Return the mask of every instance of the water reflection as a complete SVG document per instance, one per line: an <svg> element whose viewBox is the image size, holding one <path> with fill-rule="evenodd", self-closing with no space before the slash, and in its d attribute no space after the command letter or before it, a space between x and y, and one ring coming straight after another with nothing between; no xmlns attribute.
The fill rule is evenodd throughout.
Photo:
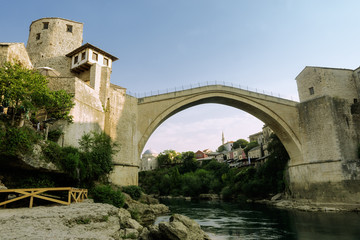
<svg viewBox="0 0 360 240"><path fill-rule="evenodd" d="M166 200L164 203L168 205L173 213L179 213L187 216L197 221L212 239L220 240L247 239L310 239L308 240L335 239L340 240L360 239L360 215L355 213L318 213L294 211L282 210L261 205L253 204L237 204L217 202L194 202L179 200ZM159 217L157 222L167 220L169 216Z"/></svg>

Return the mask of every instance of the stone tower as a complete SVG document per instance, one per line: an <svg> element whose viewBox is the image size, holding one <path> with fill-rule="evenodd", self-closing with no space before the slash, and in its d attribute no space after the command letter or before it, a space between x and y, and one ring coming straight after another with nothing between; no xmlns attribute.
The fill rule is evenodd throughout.
<svg viewBox="0 0 360 240"><path fill-rule="evenodd" d="M35 68L42 67L50 67L58 71L61 77L67 77L74 76L70 69L71 60L67 57L65 55L82 45L83 37L83 24L78 22L73 21L60 18L43 18L32 22L30 26L28 42L26 47L30 58Z"/></svg>

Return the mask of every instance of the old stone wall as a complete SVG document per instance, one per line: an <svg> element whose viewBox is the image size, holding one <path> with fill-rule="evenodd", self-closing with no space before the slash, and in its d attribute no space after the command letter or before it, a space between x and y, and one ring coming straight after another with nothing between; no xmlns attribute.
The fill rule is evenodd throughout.
<svg viewBox="0 0 360 240"><path fill-rule="evenodd" d="M35 68L36 67L50 67L57 70L60 74L61 77L76 76L70 72L71 61L69 57L64 56L82 45L83 24L78 22L59 18L43 18L35 21L30 25L30 30L26 49ZM44 28L44 23L48 23L48 28ZM69 28L71 25L71 32Z"/></svg>
<svg viewBox="0 0 360 240"><path fill-rule="evenodd" d="M138 149L136 133L137 127L136 125L137 121L137 99L126 94L126 89L112 84L108 90L108 100L106 106L105 131L119 146L118 151L114 157L114 170L110 175L110 180L114 183L120 185L137 185L138 181L138 171L140 163L140 158L138 155Z"/></svg>
<svg viewBox="0 0 360 240"><path fill-rule="evenodd" d="M30 60L29 56L23 43L0 43L0 65L1 65L6 62L16 63L20 63L23 66L27 68L32 68L32 64Z"/></svg>
<svg viewBox="0 0 360 240"><path fill-rule="evenodd" d="M60 125L52 126L55 127L60 128L64 131L64 136L59 141L62 146L78 146L78 140L86 133L93 131L103 131L105 126L105 112L99 99L98 95L95 90L90 87L84 82L77 78L55 78L50 81L49 86L54 90L64 89L69 92L74 94L74 101L75 105L69 114L73 116L73 123L69 124L64 124L63 121Z"/></svg>
<svg viewBox="0 0 360 240"><path fill-rule="evenodd" d="M317 98L323 96L328 96L335 97L348 100L348 101L353 103L354 99L358 99L358 95L355 80L353 74L353 70L343 69L324 68L316 67L307 67L296 77L300 102L302 102Z"/></svg>
<svg viewBox="0 0 360 240"><path fill-rule="evenodd" d="M333 202L335 201L352 203L359 202L360 192L360 187L357 183L360 179L357 175L359 171L359 160L357 154L358 139L357 128L353 119L349 102L347 100L325 96L301 103L299 105L301 137L302 146L303 162L297 164L289 165L290 188L294 196L298 198L306 198L318 201ZM350 179L355 180L350 183Z"/></svg>

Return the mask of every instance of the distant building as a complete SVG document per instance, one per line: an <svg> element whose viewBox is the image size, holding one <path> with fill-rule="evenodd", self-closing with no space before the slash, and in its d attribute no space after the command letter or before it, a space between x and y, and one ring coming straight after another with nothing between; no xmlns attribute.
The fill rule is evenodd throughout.
<svg viewBox="0 0 360 240"><path fill-rule="evenodd" d="M142 154L140 171L147 171L155 169L159 168L158 167L158 163L157 158L158 154L156 151L149 149Z"/></svg>
<svg viewBox="0 0 360 240"><path fill-rule="evenodd" d="M208 156L206 152L199 150L195 153L196 160L197 159L201 159L209 157Z"/></svg>
<svg viewBox="0 0 360 240"><path fill-rule="evenodd" d="M269 154L268 150L267 149L268 144L270 141L270 137L273 132L267 125L264 125L261 132L256 133L249 136L250 143L251 142L256 141L259 145L259 146L252 148L248 153L248 157L252 159L256 159L268 156Z"/></svg>
<svg viewBox="0 0 360 240"><path fill-rule="evenodd" d="M233 147L234 141L229 141L226 143L222 145L225 147L225 151L231 151Z"/></svg>

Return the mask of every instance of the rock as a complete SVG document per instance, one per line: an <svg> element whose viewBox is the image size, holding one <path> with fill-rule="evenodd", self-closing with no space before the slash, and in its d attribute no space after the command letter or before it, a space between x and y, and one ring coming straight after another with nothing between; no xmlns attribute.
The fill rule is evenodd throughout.
<svg viewBox="0 0 360 240"><path fill-rule="evenodd" d="M137 239L139 237L139 233L136 229L130 228L125 228L124 231L124 235L120 237L122 237L126 239Z"/></svg>
<svg viewBox="0 0 360 240"><path fill-rule="evenodd" d="M125 209L124 208L120 208L118 211L118 214L120 226L125 226L128 219L132 218L131 217L130 213Z"/></svg>
<svg viewBox="0 0 360 240"><path fill-rule="evenodd" d="M153 239L158 239L181 240L210 240L209 236L201 229L200 225L193 220L185 216L179 214L175 214L171 217L169 222L163 222L159 223L158 229L154 228L150 228L150 234Z"/></svg>
<svg viewBox="0 0 360 240"><path fill-rule="evenodd" d="M158 215L165 214L170 212L168 207L166 205L162 204L149 204L151 205L141 203L134 201L130 201L132 202L128 202L128 211L134 215L135 215L139 216L135 219L142 225L149 225L153 223Z"/></svg>
<svg viewBox="0 0 360 240"><path fill-rule="evenodd" d="M142 240L150 240L149 234L150 236L150 230L149 232L148 228L144 227L139 236L139 239Z"/></svg>
<svg viewBox="0 0 360 240"><path fill-rule="evenodd" d="M160 223L159 224L159 229L161 233L165 238L165 239L174 240L182 240L189 239L188 236L188 230L184 224L180 222L162 222Z"/></svg>
<svg viewBox="0 0 360 240"><path fill-rule="evenodd" d="M209 201L218 200L220 199L219 196L220 195L214 194L200 194L199 197L199 199L206 200L211 200Z"/></svg>
<svg viewBox="0 0 360 240"><path fill-rule="evenodd" d="M19 153L18 156L19 160L23 162L21 163L24 164L24 168L28 167L37 169L57 172L61 172L61 171L54 163L46 161L43 155L42 148L40 144L34 144L33 149L33 151L26 154L23 154Z"/></svg>
<svg viewBox="0 0 360 240"><path fill-rule="evenodd" d="M0 179L0 190L3 189L8 189L1 181Z"/></svg>
<svg viewBox="0 0 360 240"><path fill-rule="evenodd" d="M143 226L139 224L136 220L129 218L126 223L126 226L130 228L136 229L137 231L141 232L143 228Z"/></svg>
<svg viewBox="0 0 360 240"><path fill-rule="evenodd" d="M159 201L151 196L143 193L138 201L145 204L159 204Z"/></svg>
<svg viewBox="0 0 360 240"><path fill-rule="evenodd" d="M4 209L0 209L0 224L1 228L0 235L0 239L88 239L120 239L120 232L119 219L117 215L118 209L112 205L97 203L74 203L68 206L36 207L30 208Z"/></svg>
<svg viewBox="0 0 360 240"><path fill-rule="evenodd" d="M283 195L282 193L279 193L277 194L271 198L271 201L276 201L282 199Z"/></svg>

